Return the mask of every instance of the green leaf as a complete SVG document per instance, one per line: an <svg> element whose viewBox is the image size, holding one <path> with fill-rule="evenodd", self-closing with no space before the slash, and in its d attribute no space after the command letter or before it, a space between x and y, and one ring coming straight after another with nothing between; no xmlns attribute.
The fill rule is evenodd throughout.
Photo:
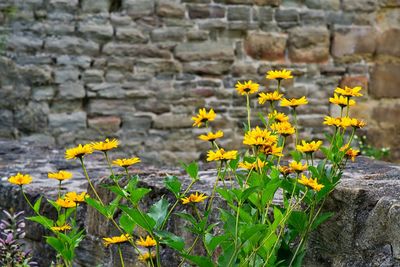
<svg viewBox="0 0 400 267"><path fill-rule="evenodd" d="M307 226L308 219L306 213L303 211L292 211L288 221L289 225L291 226L300 233L301 233L306 230Z"/></svg>
<svg viewBox="0 0 400 267"><path fill-rule="evenodd" d="M47 202L51 204L58 212L62 209L61 208L57 203L56 205L56 202L49 199L47 199Z"/></svg>
<svg viewBox="0 0 400 267"><path fill-rule="evenodd" d="M259 111L258 116L265 127L267 127L268 124L265 118L261 112L260 113Z"/></svg>
<svg viewBox="0 0 400 267"><path fill-rule="evenodd" d="M152 205L148 213L148 214L156 223L156 228L160 227L164 220L168 212L169 202L163 198L160 199L160 200Z"/></svg>
<svg viewBox="0 0 400 267"><path fill-rule="evenodd" d="M58 253L63 254L63 251L65 247L63 243L58 239L55 237L46 237L46 242L58 252Z"/></svg>
<svg viewBox="0 0 400 267"><path fill-rule="evenodd" d="M33 216L31 217L27 217L28 220L36 222L40 224L46 228L47 229L48 229L54 225L54 224L53 220L47 218L43 216Z"/></svg>
<svg viewBox="0 0 400 267"><path fill-rule="evenodd" d="M233 243L234 242L223 242L223 247L222 245L223 251L218 259L218 266L232 266L231 263L231 259L235 251L235 249ZM232 261L235 262L235 259Z"/></svg>
<svg viewBox="0 0 400 267"><path fill-rule="evenodd" d="M40 196L34 204L33 208L36 213L39 213L41 202L43 196Z"/></svg>
<svg viewBox="0 0 400 267"><path fill-rule="evenodd" d="M169 175L165 178L164 183L166 187L166 188L174 194L176 198L179 198L179 196L181 188L181 183L177 177L175 176L171 176Z"/></svg>
<svg viewBox="0 0 400 267"><path fill-rule="evenodd" d="M197 220L190 214L181 212L178 212L174 213L174 214L185 220L189 222L193 225L196 225L197 224Z"/></svg>
<svg viewBox="0 0 400 267"><path fill-rule="evenodd" d="M290 154L292 155L294 161L300 162L302 158L302 153L296 150L294 152L293 150Z"/></svg>
<svg viewBox="0 0 400 267"><path fill-rule="evenodd" d="M235 158L237 159L231 160L229 162L229 166L232 170L236 170L240 160L240 157Z"/></svg>
<svg viewBox="0 0 400 267"><path fill-rule="evenodd" d="M181 254L182 257L187 259L191 262L195 264L200 267L213 267L215 266L213 262L208 258L203 256L196 256L185 254Z"/></svg>
<svg viewBox="0 0 400 267"><path fill-rule="evenodd" d="M216 190L222 197L224 199L229 203L233 203L233 200L234 196L232 192L233 191L227 190L229 189L217 188Z"/></svg>
<svg viewBox="0 0 400 267"><path fill-rule="evenodd" d="M197 180L198 180L198 169L199 171L198 164L195 162L191 162L193 163L187 164L189 165L183 164L183 167L187 173L192 179Z"/></svg>
<svg viewBox="0 0 400 267"><path fill-rule="evenodd" d="M108 218L109 216L107 208L105 207L97 200L89 197L90 198L86 198L86 200L85 200L87 204L95 209L99 212L104 216Z"/></svg>
<svg viewBox="0 0 400 267"><path fill-rule="evenodd" d="M155 231L155 233L160 239L160 243L164 244L176 250L181 252L184 248L185 247L185 243L183 239L167 231Z"/></svg>
<svg viewBox="0 0 400 267"><path fill-rule="evenodd" d="M107 189L116 194L117 196L126 197L128 196L127 192L126 192L119 187L118 187L115 185L102 185L102 187Z"/></svg>
<svg viewBox="0 0 400 267"><path fill-rule="evenodd" d="M260 189L258 186L256 186L248 188L242 192L241 193L239 197L239 199L242 203L243 202L252 194Z"/></svg>
<svg viewBox="0 0 400 267"><path fill-rule="evenodd" d="M119 224L123 230L127 233L132 234L133 231L135 227L135 222L126 214L122 214L119 220Z"/></svg>
<svg viewBox="0 0 400 267"><path fill-rule="evenodd" d="M150 192L151 192L151 189L147 188L137 188L130 191L130 195L129 197L131 201L135 204L137 204L144 196Z"/></svg>
<svg viewBox="0 0 400 267"><path fill-rule="evenodd" d="M205 236L205 244L207 247L209 251L214 251L221 242L225 241L228 237L227 235L215 236L215 237L211 234L207 233Z"/></svg>
<svg viewBox="0 0 400 267"><path fill-rule="evenodd" d="M311 230L315 230L319 225L326 221L330 218L336 213L332 212L324 212L326 213L321 213L314 221L311 227Z"/></svg>
<svg viewBox="0 0 400 267"><path fill-rule="evenodd" d="M149 232L152 232L155 225L156 225L156 221L152 218L146 214L141 212L135 208L130 208L126 206L122 205L119 205L119 208L124 212L138 225Z"/></svg>
<svg viewBox="0 0 400 267"><path fill-rule="evenodd" d="M242 234L241 235L241 239L243 240L247 240L251 238L255 235L259 235L261 237L263 236L262 233L267 230L269 226L265 224L255 224L257 225L252 225L247 228L249 229L244 230Z"/></svg>

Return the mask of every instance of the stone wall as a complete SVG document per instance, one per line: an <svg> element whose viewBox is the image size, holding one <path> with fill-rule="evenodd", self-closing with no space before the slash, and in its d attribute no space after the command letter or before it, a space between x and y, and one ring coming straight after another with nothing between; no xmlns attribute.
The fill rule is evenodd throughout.
<svg viewBox="0 0 400 267"><path fill-rule="evenodd" d="M363 86L365 95L355 113L369 121L368 134L378 146L392 146L393 159L400 159L400 74L400 1L394 0L141 0L0 0L0 24L5 33L6 41L0 61L0 137L24 139L50 145L69 146L73 143L113 136L120 138L125 147L145 160L171 164L181 160L197 159L207 146L195 138L199 131L191 128L191 117L197 109L204 106L214 108L219 115L215 126L225 129L226 145L237 147L241 142L241 123L245 116L245 101L235 93L233 87L237 80L252 79L260 82L270 90L274 86L264 79L265 72L273 68L288 68L294 71L296 79L284 84L286 92L293 97L305 95L310 99L310 106L299 110L304 135L319 137L324 130L321 124L324 115L337 112L329 105L327 98L338 85ZM16 11L9 15L10 7ZM257 105L255 97L252 104Z"/></svg>

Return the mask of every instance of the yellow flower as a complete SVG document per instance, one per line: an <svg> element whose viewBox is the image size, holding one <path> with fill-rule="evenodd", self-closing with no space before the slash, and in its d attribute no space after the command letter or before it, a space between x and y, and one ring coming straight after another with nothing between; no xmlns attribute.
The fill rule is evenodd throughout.
<svg viewBox="0 0 400 267"><path fill-rule="evenodd" d="M239 80L236 85L236 90L242 95L246 95L253 94L257 92L258 92L259 88L259 84L255 83L250 80L248 81L246 81L242 84Z"/></svg>
<svg viewBox="0 0 400 267"><path fill-rule="evenodd" d="M352 125L352 119L348 117L344 117L340 119L341 121L340 127L344 128L348 127Z"/></svg>
<svg viewBox="0 0 400 267"><path fill-rule="evenodd" d="M211 150L207 152L207 161L214 161L227 160L231 160L236 159L237 155L238 152L236 150L226 151L222 148L221 148L216 151L215 152Z"/></svg>
<svg viewBox="0 0 400 267"><path fill-rule="evenodd" d="M264 153L266 155L271 155L275 156L280 157L284 156L282 152L283 151L283 147L279 147L275 144L271 145L266 145L261 147L260 151Z"/></svg>
<svg viewBox="0 0 400 267"><path fill-rule="evenodd" d="M52 230L56 232L65 231L70 230L71 228L71 226L67 224L66 224L62 226L56 226L49 228Z"/></svg>
<svg viewBox="0 0 400 267"><path fill-rule="evenodd" d="M130 240L131 238L132 237L128 234L123 234L120 236L116 236L103 238L103 240L104 246L108 247L109 245L114 244L124 243Z"/></svg>
<svg viewBox="0 0 400 267"><path fill-rule="evenodd" d="M357 97L362 96L362 94L358 92L363 88L359 86L352 88L345 86L345 88L343 89L338 87L335 89L335 93L341 94L342 96L351 97Z"/></svg>
<svg viewBox="0 0 400 267"><path fill-rule="evenodd" d="M66 150L65 154L65 158L67 159L71 159L82 158L87 154L91 154L93 151L93 149L91 145L90 144L86 144L82 146L80 143L77 147L71 148Z"/></svg>
<svg viewBox="0 0 400 267"><path fill-rule="evenodd" d="M91 145L94 150L101 151L105 152L118 147L119 143L119 141L118 140L114 138L115 139L109 140L108 138L103 142L104 141L97 142L93 142Z"/></svg>
<svg viewBox="0 0 400 267"><path fill-rule="evenodd" d="M294 170L287 166L279 166L278 168L279 172L285 176L289 175L291 172L292 174Z"/></svg>
<svg viewBox="0 0 400 267"><path fill-rule="evenodd" d="M245 161L238 164L238 167L243 168L249 170L255 169L258 170L264 167L266 163L260 159L258 158L256 162L250 163Z"/></svg>
<svg viewBox="0 0 400 267"><path fill-rule="evenodd" d="M281 94L277 91L275 91L271 93L260 93L259 96L258 100L261 105L268 101L268 102L272 102L281 100L283 94Z"/></svg>
<svg viewBox="0 0 400 267"><path fill-rule="evenodd" d="M150 261L148 260L152 259L156 257L156 255L154 251L153 252L149 253L151 252L147 252L139 255L138 258L140 261L145 262Z"/></svg>
<svg viewBox="0 0 400 267"><path fill-rule="evenodd" d="M194 120L193 126L195 126L202 127L200 126L204 123L206 123L209 121L214 121L216 115L213 109L209 109L211 110L207 113L206 109L205 108L201 108L203 109L200 109L198 114L197 115L197 116L192 117L193 122Z"/></svg>
<svg viewBox="0 0 400 267"><path fill-rule="evenodd" d="M61 170L58 172L52 173L48 173L48 178L55 179L61 181L66 180L72 178L73 174L67 171Z"/></svg>
<svg viewBox="0 0 400 267"><path fill-rule="evenodd" d="M90 196L85 192L81 192L83 193L77 194L77 193L73 191L74 192L69 192L65 194L65 199L71 201L78 203L81 203L86 201L84 200Z"/></svg>
<svg viewBox="0 0 400 267"><path fill-rule="evenodd" d="M351 121L351 126L355 128L362 128L366 126L366 123L365 122L361 120L357 120L356 118L352 118Z"/></svg>
<svg viewBox="0 0 400 267"><path fill-rule="evenodd" d="M71 200L66 198L62 199L63 198L60 198L56 200L56 204L61 207L64 208L73 208L77 206L77 203Z"/></svg>
<svg viewBox="0 0 400 267"><path fill-rule="evenodd" d="M324 186L324 185L318 183L317 179L315 178L316 179L311 178L307 178L306 176L302 174L300 179L298 179L298 181L299 183L309 187L314 190L316 191L320 191Z"/></svg>
<svg viewBox="0 0 400 267"><path fill-rule="evenodd" d="M287 122L289 121L289 117L286 114L278 112L275 109L274 112L268 114L268 118L269 120L273 120L277 122Z"/></svg>
<svg viewBox="0 0 400 267"><path fill-rule="evenodd" d="M356 157L360 154L360 151L359 150L355 150L351 148L349 148L346 152L345 154L347 158L351 159L354 163Z"/></svg>
<svg viewBox="0 0 400 267"><path fill-rule="evenodd" d="M199 194L197 191L195 194L191 194L189 197L185 197L181 198L182 204L195 203L203 202L208 197L203 194Z"/></svg>
<svg viewBox="0 0 400 267"><path fill-rule="evenodd" d="M272 132L271 132L266 129L260 129L257 125L257 127L245 133L243 144L253 146L257 146L268 145L276 142L277 140L277 136L272 134Z"/></svg>
<svg viewBox="0 0 400 267"><path fill-rule="evenodd" d="M207 133L207 135L200 135L199 138L200 139L204 141L208 141L212 142L219 138L223 137L224 133L220 130L215 133L211 132Z"/></svg>
<svg viewBox="0 0 400 267"><path fill-rule="evenodd" d="M135 164L141 162L141 160L139 158L135 157L133 158L129 158L117 159L112 162L115 165L117 165L124 168L128 168L127 167Z"/></svg>
<svg viewBox="0 0 400 267"><path fill-rule="evenodd" d="M145 240L141 236L139 241L138 239L136 242L136 243L138 246L147 247L151 247L156 246L156 241L154 239L147 235Z"/></svg>
<svg viewBox="0 0 400 267"><path fill-rule="evenodd" d="M32 177L28 174L22 174L18 172L17 174L8 178L8 181L12 184L19 185L21 186L26 184L30 184L32 181Z"/></svg>
<svg viewBox="0 0 400 267"><path fill-rule="evenodd" d="M289 165L292 170L294 170L294 171L299 173L307 170L308 166L306 162L304 165L300 162L292 161Z"/></svg>
<svg viewBox="0 0 400 267"><path fill-rule="evenodd" d="M343 108L344 107L349 106L353 106L357 103L353 100L348 98L341 95L338 95L335 93L333 98L329 98L329 101L334 104L338 105Z"/></svg>
<svg viewBox="0 0 400 267"><path fill-rule="evenodd" d="M312 153L318 150L322 144L322 141L317 141L307 142L303 140L302 141L302 145L297 145L296 147L298 151L305 153Z"/></svg>
<svg viewBox="0 0 400 267"><path fill-rule="evenodd" d="M290 70L282 69L284 70L271 70L267 72L266 79L272 80L275 79L280 80L285 79L289 79L293 78L293 77Z"/></svg>
<svg viewBox="0 0 400 267"><path fill-rule="evenodd" d="M308 104L308 101L305 96L302 97L298 99L294 99L296 98L289 99L283 98L281 102L281 106L283 107L287 107L296 108L301 105L305 105Z"/></svg>
<svg viewBox="0 0 400 267"><path fill-rule="evenodd" d="M285 137L286 137L295 133L295 128L288 122L281 122L277 123L274 123L270 126L272 130L280 134Z"/></svg>
<svg viewBox="0 0 400 267"><path fill-rule="evenodd" d="M338 128L339 126L340 128L342 124L341 119L340 117L334 118L335 117L325 116L323 124L331 126L334 126Z"/></svg>

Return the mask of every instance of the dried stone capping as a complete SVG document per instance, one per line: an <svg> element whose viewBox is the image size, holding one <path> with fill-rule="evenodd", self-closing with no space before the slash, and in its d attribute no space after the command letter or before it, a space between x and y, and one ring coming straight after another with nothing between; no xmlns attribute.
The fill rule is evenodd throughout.
<svg viewBox="0 0 400 267"><path fill-rule="evenodd" d="M173 164L183 159L187 160L198 159L208 146L195 138L204 131L191 128L190 118L199 107L214 108L219 115L214 126L225 130L225 145L235 149L240 146L242 137L241 124L245 117L245 100L235 93L233 87L237 80L252 79L265 85L270 92L276 84L264 80L265 72L273 68L287 68L294 71L296 79L284 84L285 93L292 97L307 95L311 105L299 110L303 136L307 138L320 137L325 130L321 125L324 114L337 114L337 110L329 104L327 98L336 86L363 86L364 95L353 115L368 120L367 134L376 145L392 147L393 159L400 159L400 88L400 2L396 0L135 0L18 0L0 2L0 26L5 40L0 58L0 137L21 139L49 145L70 146L75 143L115 136L121 139L127 151L140 156L145 161ZM265 112L253 97L252 105ZM258 112L253 112L255 120Z"/></svg>
<svg viewBox="0 0 400 267"><path fill-rule="evenodd" d="M325 203L325 210L335 212L334 216L320 227L310 238L308 252L303 266L310 267L352 267L356 266L381 267L400 267L400 165L376 161L363 157L358 157L355 163L350 163L346 168L341 182ZM33 177L33 183L25 187L30 200L35 200L42 194L54 199L57 194L57 181L47 179L47 172L60 168L70 170L75 176L63 183L63 192L74 190L81 192L89 189L77 162L63 160L63 151L25 142L0 142L0 209L25 210L28 215L32 213L20 193L18 187L10 185L5 179L17 172L30 173ZM109 223L96 211L83 205L79 207L78 223L86 229L86 237L77 251L75 266L119 266L118 257L116 249L105 249L101 242L102 237L118 234L113 225ZM143 204L144 210L162 196L173 199L163 187L163 180L167 174L179 176L186 185L191 182L180 169L148 168L138 165L130 168L130 173L138 174L144 186L151 188L152 192L146 198ZM85 157L89 174L94 182L103 201L107 202L113 199L113 194L99 185L111 181L107 178L108 170L100 152ZM45 246L42 237L44 233L41 226L32 222L27 222L27 240L33 249L35 257L41 266L49 266L53 250ZM192 190L210 194L216 174L215 170L201 170L200 180ZM168 225L169 229L188 240L193 237L182 227L183 223L174 215ZM126 266L143 266L136 260L135 251L128 246L123 246L123 252L127 259ZM163 251L162 259L164 266L177 266L177 259L172 251ZM56 216L54 209L49 205L42 205L42 210L49 216ZM178 206L180 211L185 206Z"/></svg>

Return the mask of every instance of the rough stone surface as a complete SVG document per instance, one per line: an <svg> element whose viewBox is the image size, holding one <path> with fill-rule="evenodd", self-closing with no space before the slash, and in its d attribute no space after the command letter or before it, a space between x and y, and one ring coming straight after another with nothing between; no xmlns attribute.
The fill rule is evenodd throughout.
<svg viewBox="0 0 400 267"><path fill-rule="evenodd" d="M370 266L400 266L399 224L400 208L399 196L400 188L400 166L359 157L355 163L350 163L345 170L342 180L325 203L324 211L332 211L336 214L321 226L310 238L308 252L305 261L305 266L337 267ZM0 141L0 170L2 174L0 186L0 198L1 208L23 210L31 214L17 188L5 182L8 177L19 171L31 174L34 178L33 183L26 187L26 192L31 200L37 199L41 193L54 199L57 194L57 183L48 180L47 173L61 168L70 171L74 174L74 178L63 183L63 192L74 190L80 191L88 190L86 181L77 162L66 162L63 151L50 149L46 146L36 146L26 142ZM108 223L93 209L82 206L78 211L78 223L86 228L86 237L77 251L76 266L95 266L99 264L106 266L117 266L117 251L104 248L100 241L102 237L117 234L112 225ZM173 169L161 169L141 166L129 169L130 173L139 175L143 186L152 188L152 192L146 199L143 209L147 209L155 200L162 196L172 198L163 187L163 179L166 173L180 177L186 186L191 180L184 176L181 170ZM108 201L113 197L98 185L107 181L108 169L103 157L100 153L94 153L84 159L90 176L99 178L93 180L103 200ZM27 222L27 240L33 249L35 257L43 267L49 265L49 259L54 256L51 249L44 247L42 237L43 229L35 223ZM210 193L216 173L214 170L201 170L200 180L192 189ZM181 223L177 218L167 226L178 235L190 238L180 225ZM122 246L123 252L131 255L127 266L136 266L136 254L127 246ZM173 253L165 253L162 261L170 266L176 266L176 259ZM49 216L55 216L54 211L50 205L43 205L42 210Z"/></svg>
<svg viewBox="0 0 400 267"><path fill-rule="evenodd" d="M267 70L287 68L293 71L295 79L282 85L289 98L307 95L311 104L298 115L308 118L335 114L335 110L326 99L336 86L363 86L363 95L354 113L368 121L364 132L375 146L391 146L393 160L400 160L400 138L391 137L398 131L394 122L381 124L374 116L376 106L396 106L400 101L398 76L400 60L400 4L398 0L155 0L20 0L15 1L0 1L0 110L1 114L0 135L27 140L55 140L58 146L95 138L106 138L111 134L129 144L126 149L140 145L142 153L152 155L146 158L165 164L172 164L180 158L197 158L205 148L201 142L196 142L184 151L176 151L174 141L165 137L178 134L188 143L198 134L197 129L187 128L195 111L204 106L216 110L219 118L212 126L229 128L235 137L230 141L224 141L228 146L239 147L242 141L239 137L243 134L241 122L246 117L245 104L234 90L236 82L251 79L272 90L276 84L263 78ZM80 122L76 133L49 127L50 116L88 113L87 123ZM329 128L321 126L316 128L305 127L300 130L307 139L319 138ZM181 126L155 128L163 118L172 115L180 115ZM138 118L138 131L131 131L127 125L136 123L127 118ZM254 98L254 114L266 111ZM119 119L112 119L109 129L104 124L111 116ZM149 136L161 146L156 148L149 140ZM9 13L10 7L18 12ZM306 122L311 126L312 118ZM160 153L154 153L154 149L159 149Z"/></svg>

